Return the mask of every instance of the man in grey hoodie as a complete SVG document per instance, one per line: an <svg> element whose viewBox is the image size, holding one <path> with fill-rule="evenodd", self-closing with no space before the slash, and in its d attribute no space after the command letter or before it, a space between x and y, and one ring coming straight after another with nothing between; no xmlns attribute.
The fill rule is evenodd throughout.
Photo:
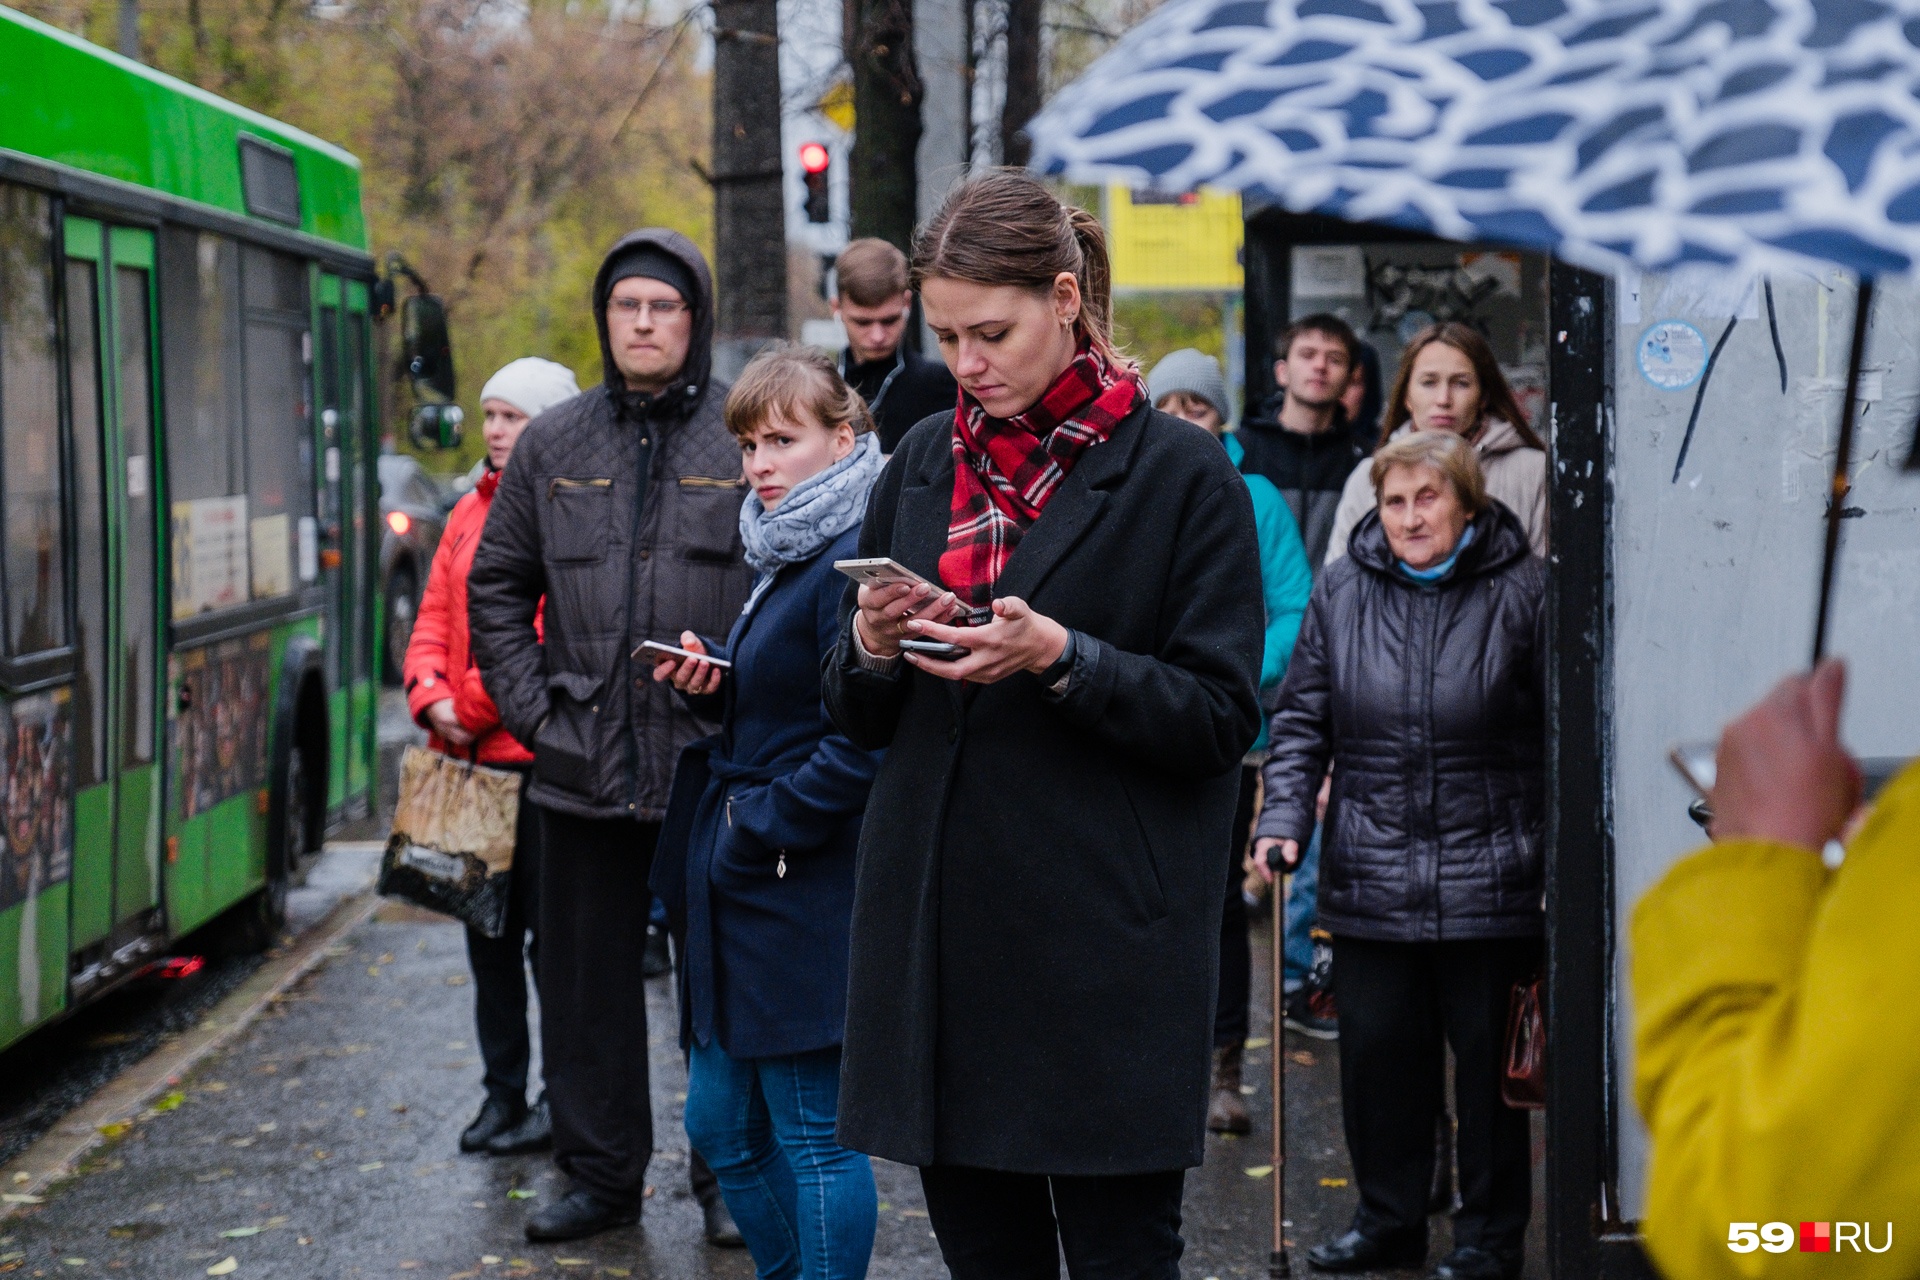
<svg viewBox="0 0 1920 1280"><path fill-rule="evenodd" d="M603 356L605 383L543 413L529 424L501 481L469 577L469 624L483 679L509 732L535 754L526 800L538 808L543 832L538 923L543 1059L557 1165L574 1184L568 1195L534 1213L525 1227L530 1240L571 1240L638 1220L652 1145L644 975L651 861L677 755L703 728L632 652L645 639L675 642L683 630L724 636L752 586L737 527L745 491L738 445L723 424L726 385L709 382L713 305L709 267L693 242L677 232L647 228L615 243L594 281L593 302ZM544 597L544 644L534 628Z"/></svg>

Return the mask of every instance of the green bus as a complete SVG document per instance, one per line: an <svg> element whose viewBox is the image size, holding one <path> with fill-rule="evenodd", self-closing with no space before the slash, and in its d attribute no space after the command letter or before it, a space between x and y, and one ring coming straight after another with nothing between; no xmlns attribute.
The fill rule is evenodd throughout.
<svg viewBox="0 0 1920 1280"><path fill-rule="evenodd" d="M0 11L0 329L0 1047L77 1006L148 963L184 933L211 924L238 942L265 945L283 919L286 890L331 825L368 812L372 801L378 611L371 607L378 546L374 262L367 250L357 160L338 148L3 7Z"/></svg>

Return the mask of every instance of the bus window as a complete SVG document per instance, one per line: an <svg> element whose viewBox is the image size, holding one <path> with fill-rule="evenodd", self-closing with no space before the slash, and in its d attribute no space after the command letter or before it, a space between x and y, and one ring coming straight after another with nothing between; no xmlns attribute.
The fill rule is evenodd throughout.
<svg viewBox="0 0 1920 1280"><path fill-rule="evenodd" d="M64 548L59 443L59 356L53 292L52 202L40 194L16 187L0 185L0 430L5 446L0 461L0 505L5 527L4 574L5 634L8 655L18 657L59 647L67 643Z"/></svg>
<svg viewBox="0 0 1920 1280"><path fill-rule="evenodd" d="M81 547L96 550L76 555L76 641L82 662L74 686L74 763L76 787L85 787L106 779L106 618L105 555L106 521L102 491L102 458L103 423L100 385L96 263L78 259L67 260L67 298L68 354L76 528Z"/></svg>
<svg viewBox="0 0 1920 1280"><path fill-rule="evenodd" d="M250 596L241 404L240 273L238 244L221 236L168 226L159 238L161 309L166 339L163 352L169 501L172 533L173 592L171 616L177 620L247 602Z"/></svg>
<svg viewBox="0 0 1920 1280"><path fill-rule="evenodd" d="M304 270L297 259L250 246L243 251L243 286L246 304L243 334L248 517L252 596L257 599L291 594L298 580L297 540L302 518L314 515L312 439L309 430L307 329Z"/></svg>

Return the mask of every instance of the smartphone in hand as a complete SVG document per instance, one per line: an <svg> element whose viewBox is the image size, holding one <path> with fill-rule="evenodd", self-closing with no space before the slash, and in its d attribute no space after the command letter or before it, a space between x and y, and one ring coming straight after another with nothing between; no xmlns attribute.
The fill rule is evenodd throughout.
<svg viewBox="0 0 1920 1280"><path fill-rule="evenodd" d="M719 669L730 669L732 665L728 660L704 654L696 654L683 648L651 640L643 641L629 656L637 659L644 655L658 661L664 658L695 659L706 662Z"/></svg>
<svg viewBox="0 0 1920 1280"><path fill-rule="evenodd" d="M969 655L972 651L959 645L934 640L919 638L906 638L899 641L899 645L902 650L940 661L952 661Z"/></svg>

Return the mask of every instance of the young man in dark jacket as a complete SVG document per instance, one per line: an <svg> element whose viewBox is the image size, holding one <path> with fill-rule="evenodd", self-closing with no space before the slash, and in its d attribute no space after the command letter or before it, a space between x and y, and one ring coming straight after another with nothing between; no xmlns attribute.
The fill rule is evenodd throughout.
<svg viewBox="0 0 1920 1280"><path fill-rule="evenodd" d="M1262 402L1235 433L1245 450L1241 471L1264 476L1280 489L1294 515L1314 571L1323 563L1343 485L1357 464L1372 453L1374 441L1364 438L1348 420L1340 401L1359 366L1359 340L1345 320L1323 312L1294 321L1277 340L1274 373L1279 390Z"/></svg>
<svg viewBox="0 0 1920 1280"><path fill-rule="evenodd" d="M849 344L841 357L841 374L866 402L875 421L883 453L892 454L908 430L925 417L955 409L958 386L943 361L923 358L904 339L911 318L913 301L905 255L891 243L874 237L853 240L835 261L836 297L832 308L845 329Z"/></svg>
<svg viewBox="0 0 1920 1280"><path fill-rule="evenodd" d="M708 265L694 244L678 232L647 228L615 243L595 279L593 298L606 382L544 413L528 426L500 483L469 579L469 623L484 682L510 732L535 753L527 800L540 807L544 836L538 910L543 1053L557 1165L574 1183L569 1195L535 1213L525 1227L530 1240L571 1240L638 1219L652 1142L643 966L650 902L648 875L677 755L702 729L669 691L650 680L651 661L630 655L644 639L674 642L683 630L725 635L752 585L737 527L744 489L739 448L722 421L726 386L709 383L713 291ZM533 622L543 595L545 644L537 643Z"/></svg>

